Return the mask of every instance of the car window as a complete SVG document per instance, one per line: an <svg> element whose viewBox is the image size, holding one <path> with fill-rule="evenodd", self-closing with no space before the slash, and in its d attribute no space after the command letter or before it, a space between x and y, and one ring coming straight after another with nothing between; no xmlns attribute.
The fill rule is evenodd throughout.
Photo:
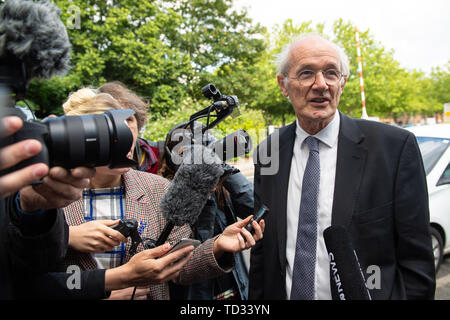
<svg viewBox="0 0 450 320"><path fill-rule="evenodd" d="M422 156L424 164L426 174L428 175L444 152L445 152L448 147L450 143L450 139L439 138L421 137L417 137L417 139Z"/></svg>
<svg viewBox="0 0 450 320"><path fill-rule="evenodd" d="M444 171L437 184L438 186L444 184L449 184L450 182L450 163L449 163Z"/></svg>

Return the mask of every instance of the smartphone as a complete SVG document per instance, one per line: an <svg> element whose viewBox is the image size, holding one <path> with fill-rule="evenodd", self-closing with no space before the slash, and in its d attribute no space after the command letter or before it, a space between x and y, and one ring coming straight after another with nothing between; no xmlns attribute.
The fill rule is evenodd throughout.
<svg viewBox="0 0 450 320"><path fill-rule="evenodd" d="M171 253L175 251L186 247L190 245L193 245L195 249L201 243L199 240L188 238L182 238L180 241L173 246L172 247L168 252L163 255L164 256Z"/></svg>
<svg viewBox="0 0 450 320"><path fill-rule="evenodd" d="M260 220L264 218L264 217L269 211L268 207L263 204L261 208L259 210L250 221L245 228L251 233L253 232L253 228L252 223L254 221L256 221L258 224Z"/></svg>

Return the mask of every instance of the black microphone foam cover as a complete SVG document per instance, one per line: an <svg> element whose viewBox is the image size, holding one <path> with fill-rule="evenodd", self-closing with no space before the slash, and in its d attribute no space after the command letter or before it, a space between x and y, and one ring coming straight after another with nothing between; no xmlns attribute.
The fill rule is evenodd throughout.
<svg viewBox="0 0 450 320"><path fill-rule="evenodd" d="M0 9L0 58L14 57L23 61L25 66L27 81L33 78L49 78L55 75L62 75L69 70L70 50L71 47L65 26L60 19L60 10L51 2L47 0L37 2L22 0L7 0Z"/></svg>
<svg viewBox="0 0 450 320"><path fill-rule="evenodd" d="M324 230L323 234L330 261L331 285L332 296L334 300L371 300L370 294L366 286L364 276L360 266L359 261L350 239L349 234L345 228L341 226L331 226Z"/></svg>
<svg viewBox="0 0 450 320"><path fill-rule="evenodd" d="M187 223L192 224L196 221L207 201L211 192L217 184L224 171L222 162L212 150L200 144L194 144L187 149L183 154L183 161L170 184L168 190L161 200L160 205L164 218L175 225L180 226Z"/></svg>

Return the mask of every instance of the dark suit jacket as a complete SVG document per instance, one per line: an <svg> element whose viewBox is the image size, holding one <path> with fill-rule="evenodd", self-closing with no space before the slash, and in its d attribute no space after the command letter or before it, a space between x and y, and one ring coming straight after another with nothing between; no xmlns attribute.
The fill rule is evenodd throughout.
<svg viewBox="0 0 450 320"><path fill-rule="evenodd" d="M69 230L64 218L62 211L56 210L49 210L45 212L37 214L29 214L19 213L15 204L15 195L4 199L0 199L0 300L23 298L24 293L28 292L31 284L44 273L54 269L57 265L65 256L67 249Z"/></svg>
<svg viewBox="0 0 450 320"><path fill-rule="evenodd" d="M435 285L435 274L429 228L429 215L427 186L421 155L414 135L405 130L376 122L349 118L341 113L340 129L338 139L337 162L335 185L332 213L332 225L340 225L347 228L364 272L370 264L380 266L381 288L369 291L373 299L429 299L434 297ZM274 151L273 157L279 157L279 171L274 175L260 174L265 165L260 160L255 166L255 209L259 208L263 202L271 209L265 220L266 226L263 239L252 248L250 264L250 278L249 299L286 299L285 281L286 273L286 212L288 184L295 137L296 122L279 130L279 149ZM264 155L273 143L271 136L258 146L258 150Z"/></svg>

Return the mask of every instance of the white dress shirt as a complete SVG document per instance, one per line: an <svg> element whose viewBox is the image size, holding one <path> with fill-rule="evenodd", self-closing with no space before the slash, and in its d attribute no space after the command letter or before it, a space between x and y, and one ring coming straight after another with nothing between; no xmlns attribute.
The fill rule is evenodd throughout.
<svg viewBox="0 0 450 320"><path fill-rule="evenodd" d="M317 222L317 234L315 280L315 300L331 300L329 259L323 236L323 232L327 227L331 226L331 218L334 190L336 170L337 154L337 145L339 130L340 119L339 112L336 112L333 120L315 136L319 141L320 171L320 179L318 199ZM309 155L309 147L303 142L309 135L299 125L297 119L296 135L295 140L288 187L287 206L286 273L286 288L287 298L290 299L291 288L292 284L292 274L294 263L299 213L302 189L303 175Z"/></svg>

